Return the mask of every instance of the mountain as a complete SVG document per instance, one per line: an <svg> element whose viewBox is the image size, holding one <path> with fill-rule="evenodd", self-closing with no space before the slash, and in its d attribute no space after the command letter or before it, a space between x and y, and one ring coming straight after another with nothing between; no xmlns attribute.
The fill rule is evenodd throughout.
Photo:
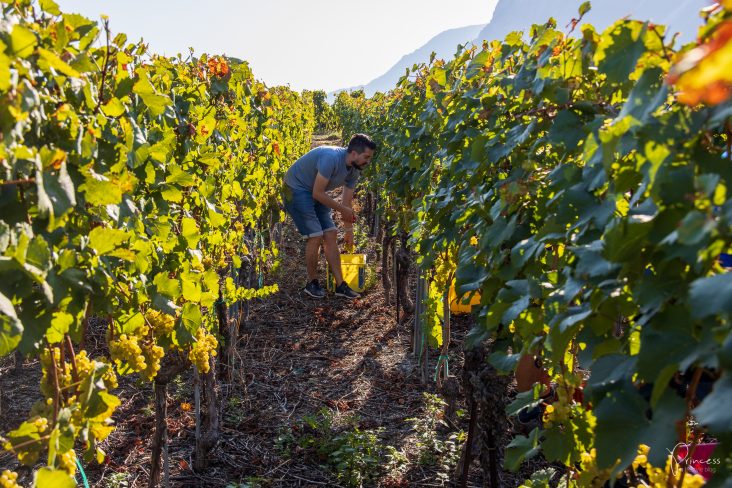
<svg viewBox="0 0 732 488"><path fill-rule="evenodd" d="M558 30L569 30L565 27L578 15L578 9L583 0L499 0L494 11L492 19L488 24L448 30L436 36L417 50L401 58L389 71L365 85L344 89L349 91L363 88L369 97L378 91L384 92L393 88L400 77L405 73L405 69L415 64L429 61L430 55L434 51L438 58L449 59L454 55L458 44L472 43L480 46L483 40L501 40L512 31L527 31L532 24L543 24L551 17L557 20ZM642 20L648 20L668 27L667 33L679 33L676 46L695 40L698 27L703 23L698 12L710 2L705 0L593 0L591 10L583 18L582 23L590 23L600 32L620 18L627 17ZM336 90L332 95L344 90Z"/></svg>
<svg viewBox="0 0 732 488"><path fill-rule="evenodd" d="M364 85L349 88L344 91L357 90L363 88L368 98L378 91L385 92L396 86L398 79L403 76L407 67L411 67L415 64L429 61L431 53L435 52L438 58L449 58L453 57L457 49L458 44L463 44L475 38L486 25L473 25L465 27L447 30L430 39L427 43L413 52L404 56L384 74ZM336 93L345 90L336 90Z"/></svg>
<svg viewBox="0 0 732 488"><path fill-rule="evenodd" d="M702 0L683 0L672 2L665 0L594 0L590 11L583 18L582 23L590 23L600 32L620 18L627 17L642 20L649 20L654 23L668 26L670 33L680 32L678 40L684 43L694 40L702 22L698 11L709 3ZM525 32L533 24L543 24L551 17L556 18L558 30L566 30L565 26L574 18L578 16L578 9L583 0L499 0L491 20L472 42L479 43L483 40L503 39L510 32L520 30Z"/></svg>

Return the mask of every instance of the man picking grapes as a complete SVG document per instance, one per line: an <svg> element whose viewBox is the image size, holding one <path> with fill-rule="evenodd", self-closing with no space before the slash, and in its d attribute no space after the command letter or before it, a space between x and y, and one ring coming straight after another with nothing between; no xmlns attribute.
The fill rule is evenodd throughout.
<svg viewBox="0 0 732 488"><path fill-rule="evenodd" d="M361 170L370 162L377 145L366 134L356 134L351 139L347 147L323 146L313 149L296 161L286 173L283 200L286 211L292 218L298 230L307 240L305 252L308 282L303 291L315 298L324 298L325 290L319 285L317 271L319 251L322 242L327 262L334 276L336 285L335 295L351 299L361 296L350 288L342 276L340 254L337 243L337 230L332 218L332 210L340 212L344 226L346 245L353 245L353 224L357 218L352 206L353 195ZM325 192L335 189L343 185L342 198L340 204Z"/></svg>

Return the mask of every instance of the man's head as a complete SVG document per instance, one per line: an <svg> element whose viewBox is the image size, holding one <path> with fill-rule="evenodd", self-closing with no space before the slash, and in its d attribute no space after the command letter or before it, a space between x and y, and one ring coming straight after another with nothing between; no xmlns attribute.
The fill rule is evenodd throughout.
<svg viewBox="0 0 732 488"><path fill-rule="evenodd" d="M348 157L352 166L359 170L361 170L370 162L376 148L376 145L370 137L364 134L356 134L352 136L347 148Z"/></svg>

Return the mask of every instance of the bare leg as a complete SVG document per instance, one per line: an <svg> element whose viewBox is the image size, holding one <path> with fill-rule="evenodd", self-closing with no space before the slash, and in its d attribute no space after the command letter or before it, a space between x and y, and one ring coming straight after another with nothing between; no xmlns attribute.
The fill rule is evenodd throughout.
<svg viewBox="0 0 732 488"><path fill-rule="evenodd" d="M330 231L326 231L323 236L324 240L324 252L328 263L335 280L336 286L340 285L343 281L340 254L337 243L337 231L333 229Z"/></svg>
<svg viewBox="0 0 732 488"><path fill-rule="evenodd" d="M318 270L319 251L322 240L322 236L312 237L307 240L305 253L306 257L306 265L308 278L308 282L317 279L318 275L317 268Z"/></svg>

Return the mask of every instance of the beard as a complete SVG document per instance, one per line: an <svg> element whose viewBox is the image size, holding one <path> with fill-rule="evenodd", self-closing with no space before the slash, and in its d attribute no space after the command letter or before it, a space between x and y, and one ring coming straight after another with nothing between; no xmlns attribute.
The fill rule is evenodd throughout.
<svg viewBox="0 0 732 488"><path fill-rule="evenodd" d="M361 171L365 167L367 163L358 164L354 162L353 164L352 162L352 166L356 168L357 170Z"/></svg>

